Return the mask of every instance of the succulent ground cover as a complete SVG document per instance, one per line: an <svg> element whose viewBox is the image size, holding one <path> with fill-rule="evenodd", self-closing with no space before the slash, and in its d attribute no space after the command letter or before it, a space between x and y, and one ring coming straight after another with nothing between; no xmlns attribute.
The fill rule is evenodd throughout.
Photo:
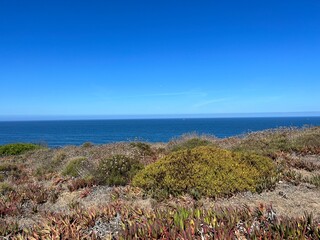
<svg viewBox="0 0 320 240"><path fill-rule="evenodd" d="M86 143L79 147L69 146L58 149L51 149L34 145L20 145L0 146L3 151L0 158L0 238L13 239L320 239L320 127L299 129L278 129L252 133L242 136L224 139L188 134L167 143L150 144L138 142L97 145Z"/></svg>

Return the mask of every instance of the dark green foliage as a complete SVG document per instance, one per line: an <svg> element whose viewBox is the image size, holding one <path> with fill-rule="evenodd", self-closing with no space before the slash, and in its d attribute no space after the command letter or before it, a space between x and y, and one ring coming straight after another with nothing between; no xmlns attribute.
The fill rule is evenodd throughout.
<svg viewBox="0 0 320 240"><path fill-rule="evenodd" d="M201 146L207 146L211 144L211 142L205 139L203 139L199 137L195 137L185 140L178 141L177 143L171 145L169 148L171 151L176 151L188 149L192 149Z"/></svg>
<svg viewBox="0 0 320 240"><path fill-rule="evenodd" d="M90 142L86 142L82 144L82 147L85 148L89 148L94 146L94 144Z"/></svg>
<svg viewBox="0 0 320 240"><path fill-rule="evenodd" d="M16 143L14 144L9 144L0 146L0 156L18 155L26 152L29 151L41 148L41 146L39 145L27 143Z"/></svg>
<svg viewBox="0 0 320 240"><path fill-rule="evenodd" d="M141 155L146 156L151 156L153 153L150 145L146 143L140 142L133 142L131 143L130 144L130 145L138 150Z"/></svg>
<svg viewBox="0 0 320 240"><path fill-rule="evenodd" d="M163 197L169 194L176 195L187 193L197 198L201 196L215 197L222 196L227 196L240 191L253 191L260 190L261 186L266 182L271 183L275 173L275 167L270 159L257 155L246 153L232 152L214 147L198 147L191 150L184 150L175 152L156 162L147 166L144 170L140 171L133 179L133 184L148 191L156 197L159 193Z"/></svg>
<svg viewBox="0 0 320 240"><path fill-rule="evenodd" d="M0 196L8 193L9 192L13 191L14 189L12 185L7 182L0 182Z"/></svg>
<svg viewBox="0 0 320 240"><path fill-rule="evenodd" d="M123 185L128 184L136 173L143 168L143 165L137 160L128 157L123 155L115 155L113 157L101 160L99 163L96 175L95 176L98 183L112 186Z"/></svg>

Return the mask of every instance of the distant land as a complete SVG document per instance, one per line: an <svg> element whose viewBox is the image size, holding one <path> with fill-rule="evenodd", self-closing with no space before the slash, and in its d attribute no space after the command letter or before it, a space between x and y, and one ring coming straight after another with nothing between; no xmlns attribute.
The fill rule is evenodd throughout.
<svg viewBox="0 0 320 240"><path fill-rule="evenodd" d="M220 113L206 114L208 113L200 114L152 114L120 115L0 115L0 121L29 121L52 120L106 120L111 119L115 120L122 119L164 119L187 118L237 118L260 117L320 117L320 111L314 111L312 112L270 112L248 113Z"/></svg>

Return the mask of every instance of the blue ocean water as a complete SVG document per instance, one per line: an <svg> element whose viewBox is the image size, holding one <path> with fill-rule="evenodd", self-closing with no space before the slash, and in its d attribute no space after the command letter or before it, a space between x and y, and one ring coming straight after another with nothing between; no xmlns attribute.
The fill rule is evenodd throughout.
<svg viewBox="0 0 320 240"><path fill-rule="evenodd" d="M147 119L143 120L139 119L135 120L70 120L48 121L30 121L0 122L0 144L21 142L44 143L51 147L55 147L67 145L80 145L86 142L91 142L95 144L101 144L122 141L128 141L137 140L152 142L166 142L185 133L195 132L201 134L207 134L222 138L246 133L248 132L280 127L301 127L307 125L316 126L320 126L320 117L261 117L257 118L214 118L192 119Z"/></svg>

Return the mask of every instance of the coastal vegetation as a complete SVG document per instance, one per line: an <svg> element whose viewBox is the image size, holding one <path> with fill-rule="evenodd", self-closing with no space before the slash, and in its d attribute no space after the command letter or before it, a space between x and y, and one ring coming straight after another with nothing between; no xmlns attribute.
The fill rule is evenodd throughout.
<svg viewBox="0 0 320 240"><path fill-rule="evenodd" d="M180 194L189 194L197 198L204 197L217 197L230 196L234 193L244 191L250 191L254 192L260 187L262 182L268 180L270 181L275 175L275 167L271 160L262 156L237 152L233 152L215 147L193 147L190 149L177 151L172 153L158 161L149 165L143 170L136 175L133 181L133 185L140 187L152 193L155 197L171 195L176 196Z"/></svg>
<svg viewBox="0 0 320 240"><path fill-rule="evenodd" d="M131 158L123 155L116 155L110 158L102 159L99 163L97 168L95 177L97 182L101 184L112 186L116 186L129 184L133 177L137 172L143 168L143 165L136 159Z"/></svg>
<svg viewBox="0 0 320 240"><path fill-rule="evenodd" d="M0 147L0 156L18 155L32 150L38 149L42 146L39 145L27 143L15 143L13 144L9 144L1 146Z"/></svg>
<svg viewBox="0 0 320 240"><path fill-rule="evenodd" d="M177 239L320 239L320 204L318 200L320 196L320 126L300 129L290 128L273 129L225 139L193 134L184 135L167 143L155 143L135 142L100 145L86 143L81 146L67 146L56 150L33 144L12 144L0 146L0 236L9 239Z"/></svg>

